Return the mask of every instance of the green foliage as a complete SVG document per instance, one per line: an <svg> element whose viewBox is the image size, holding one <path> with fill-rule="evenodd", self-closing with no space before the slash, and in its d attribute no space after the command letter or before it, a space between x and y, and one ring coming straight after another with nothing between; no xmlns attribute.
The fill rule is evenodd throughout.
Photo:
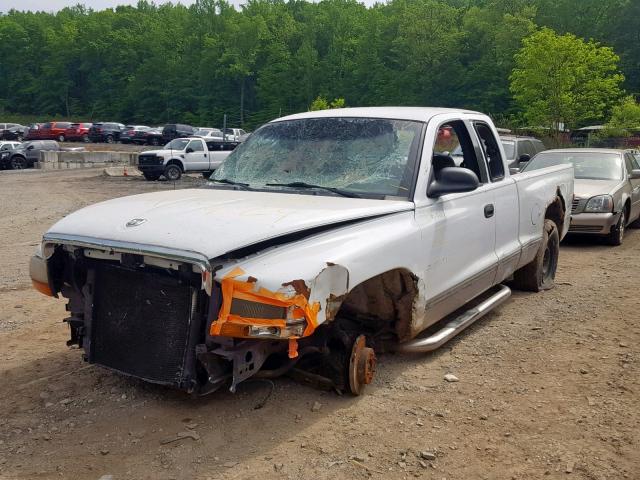
<svg viewBox="0 0 640 480"><path fill-rule="evenodd" d="M339 108L344 108L345 104L344 98L336 98L330 102L325 98L319 95L311 104L309 107L309 111L314 111L330 109Z"/></svg>
<svg viewBox="0 0 640 480"><path fill-rule="evenodd" d="M611 117L605 126L605 131L607 135L617 137L628 136L633 132L640 131L640 106L633 97L630 96L625 98L617 105L613 107Z"/></svg>
<svg viewBox="0 0 640 480"><path fill-rule="evenodd" d="M617 70L618 57L611 48L600 46L592 41L585 42L571 34L559 35L546 27L523 40L523 48L515 56L516 66L511 75L511 90L517 103L524 113L525 118L531 126L543 126L557 130L562 123L568 127L573 127L583 122L602 118L621 96L620 85L624 78Z"/></svg>
<svg viewBox="0 0 640 480"><path fill-rule="evenodd" d="M308 110L319 91L325 99L347 99L350 105L426 105L462 107L488 112L498 118L514 119L520 112L510 90L509 77L522 41L543 25L562 33L568 32L615 47L629 92L640 92L640 2L625 0L391 0L368 7L354 0L250 0L238 11L225 0L199 0L190 6L141 0L137 5L97 11L80 6L64 9L56 13L11 11L0 15L0 113L41 119L108 120L153 124L175 121L220 127L225 113L228 125L252 128L281 115ZM609 105L591 111L595 117L606 115Z"/></svg>

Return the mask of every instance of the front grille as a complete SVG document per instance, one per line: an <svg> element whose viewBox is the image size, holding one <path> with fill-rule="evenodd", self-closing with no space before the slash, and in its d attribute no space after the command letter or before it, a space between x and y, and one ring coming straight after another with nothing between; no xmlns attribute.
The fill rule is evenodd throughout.
<svg viewBox="0 0 640 480"><path fill-rule="evenodd" d="M587 233L598 233L602 230L602 226L580 225L571 225L569 229L569 232L573 232L578 233L582 232Z"/></svg>
<svg viewBox="0 0 640 480"><path fill-rule="evenodd" d="M191 314L191 288L168 275L146 271L134 270L107 264L97 266L95 280L93 315L91 327L91 338L90 361L151 382L179 385L182 380Z"/></svg>
<svg viewBox="0 0 640 480"><path fill-rule="evenodd" d="M162 163L162 158L158 157L155 155L145 155L143 154L138 156L138 165L143 166L158 165Z"/></svg>

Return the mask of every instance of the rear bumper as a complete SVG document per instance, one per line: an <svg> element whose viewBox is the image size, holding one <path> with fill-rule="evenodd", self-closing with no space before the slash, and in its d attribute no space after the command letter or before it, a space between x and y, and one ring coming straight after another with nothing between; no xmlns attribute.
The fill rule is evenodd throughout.
<svg viewBox="0 0 640 480"><path fill-rule="evenodd" d="M580 234L587 234L606 235L610 233L612 228L616 225L621 214L619 213L581 213L572 215L569 229L569 233Z"/></svg>

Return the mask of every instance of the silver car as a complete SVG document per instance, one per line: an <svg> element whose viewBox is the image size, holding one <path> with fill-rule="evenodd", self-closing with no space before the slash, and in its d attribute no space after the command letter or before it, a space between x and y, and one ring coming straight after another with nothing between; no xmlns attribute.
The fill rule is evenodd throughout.
<svg viewBox="0 0 640 480"><path fill-rule="evenodd" d="M588 149L580 148L547 150L536 155L522 171L529 171L550 166L570 163L574 165L575 179L574 195L571 210L571 222L569 233L598 235L604 236L611 245L620 245L623 240L625 229L630 224L635 227L640 226L640 164L630 151L607 149Z"/></svg>

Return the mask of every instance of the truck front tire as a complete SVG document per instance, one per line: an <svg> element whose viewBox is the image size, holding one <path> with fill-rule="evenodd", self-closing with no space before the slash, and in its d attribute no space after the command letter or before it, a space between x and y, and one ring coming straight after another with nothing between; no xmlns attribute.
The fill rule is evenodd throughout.
<svg viewBox="0 0 640 480"><path fill-rule="evenodd" d="M545 219L544 225L542 242L535 257L531 262L515 272L512 286L516 289L527 291L537 292L553 288L559 255L559 233L556 225L551 219Z"/></svg>
<svg viewBox="0 0 640 480"><path fill-rule="evenodd" d="M176 181L180 179L182 175L182 170L179 165L174 164L170 164L165 168L164 173L165 178L169 181Z"/></svg>

